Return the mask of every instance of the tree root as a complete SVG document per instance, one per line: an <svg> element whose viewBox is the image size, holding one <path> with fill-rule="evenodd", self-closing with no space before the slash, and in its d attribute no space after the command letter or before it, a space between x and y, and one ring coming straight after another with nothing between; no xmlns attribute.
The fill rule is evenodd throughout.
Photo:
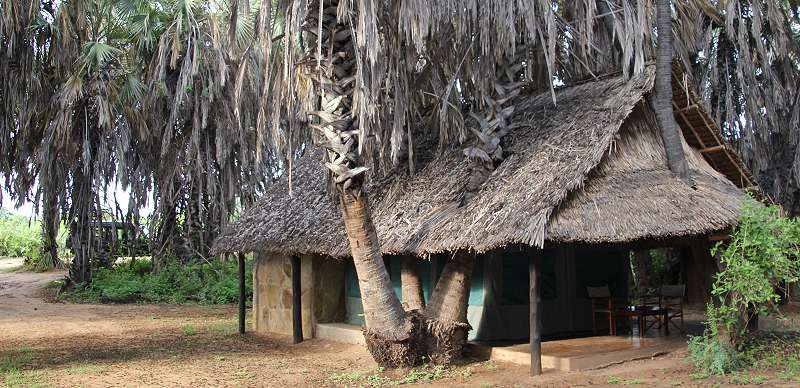
<svg viewBox="0 0 800 388"><path fill-rule="evenodd" d="M391 368L412 367L428 361L438 365L447 365L461 358L464 347L467 341L467 335L471 327L468 323L430 319L415 310L406 312L405 321L402 327L391 333L385 333L372 331L366 328L362 328L368 350L380 367Z"/></svg>
<svg viewBox="0 0 800 388"><path fill-rule="evenodd" d="M467 341L467 336L471 326L464 322L446 321L426 319L426 341L427 355L433 363L438 364L445 365L449 364L458 359L461 358L463 349Z"/></svg>
<svg viewBox="0 0 800 388"><path fill-rule="evenodd" d="M420 364L424 359L425 353L425 344L423 318L419 313L414 311L406 313L404 325L392 333L379 333L364 328L363 332L368 350L378 365L388 368L410 367Z"/></svg>

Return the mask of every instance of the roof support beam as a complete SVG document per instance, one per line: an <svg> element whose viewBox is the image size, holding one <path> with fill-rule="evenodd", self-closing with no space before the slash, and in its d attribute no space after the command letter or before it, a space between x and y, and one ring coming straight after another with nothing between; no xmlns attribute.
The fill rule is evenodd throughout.
<svg viewBox="0 0 800 388"><path fill-rule="evenodd" d="M715 152L719 151L723 151L727 150L727 146L723 144L722 145L718 145L701 149L698 151L703 154Z"/></svg>
<svg viewBox="0 0 800 388"><path fill-rule="evenodd" d="M529 265L529 281L530 327L530 372L531 376L537 376L542 374L541 355L541 315L539 312L539 263L540 251L536 250L531 253Z"/></svg>
<svg viewBox="0 0 800 388"><path fill-rule="evenodd" d="M673 108L680 116L689 128L695 138L701 146L701 147L706 148L706 144L704 143L702 139L691 124L691 123L686 116L683 110L678 108L677 104L673 100Z"/></svg>
<svg viewBox="0 0 800 388"><path fill-rule="evenodd" d="M741 182L741 187L750 186L754 184L751 179L746 172L742 169L740 165L737 161L731 154L727 149L725 153L731 163L735 166L739 173L743 182ZM701 112L700 116L704 123L708 128L717 139L720 144L725 144L723 140L718 136L720 136L717 132L717 127L710 118L707 119L705 115Z"/></svg>
<svg viewBox="0 0 800 388"><path fill-rule="evenodd" d="M244 280L245 272L245 258L244 253L240 252L238 254L239 295L238 306L238 314L239 334L245 334L245 321L246 317L245 310L245 278Z"/></svg>
<svg viewBox="0 0 800 388"><path fill-rule="evenodd" d="M297 344L303 341L302 317L301 294L301 262L300 257L293 255L290 259L291 263L292 281L292 311L293 343Z"/></svg>

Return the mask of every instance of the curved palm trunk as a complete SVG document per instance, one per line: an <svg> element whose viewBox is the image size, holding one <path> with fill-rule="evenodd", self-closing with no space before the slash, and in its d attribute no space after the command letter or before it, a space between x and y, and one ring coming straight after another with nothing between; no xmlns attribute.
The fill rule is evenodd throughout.
<svg viewBox="0 0 800 388"><path fill-rule="evenodd" d="M339 193L342 214L359 283L365 321L364 334L368 350L379 365L386 367L410 366L420 362L425 349L421 346L422 323L419 314L405 312L391 284L381 253L380 244L369 210L368 200L364 190L364 175L367 170L358 152L361 140L358 135L357 125L353 111L354 77L356 57L351 27L338 21L338 1L324 1L322 8L319 2L310 2L305 29L320 40L308 63L315 65L312 81L316 83L320 96L319 110L312 113L318 118L318 123L310 125L323 135L326 141L321 144L327 151L326 166Z"/></svg>
<svg viewBox="0 0 800 388"><path fill-rule="evenodd" d="M401 271L402 297L404 306L407 311L417 310L421 310L425 308L425 304L422 283L417 267L417 259L410 256L405 256L402 258Z"/></svg>
<svg viewBox="0 0 800 388"><path fill-rule="evenodd" d="M673 105L672 78L673 40L671 9L671 0L657 0L657 27L658 33L657 44L655 94L653 98L653 107L659 123L670 170L683 181L688 184L692 184L690 173L683 149L678 126L674 118Z"/></svg>
<svg viewBox="0 0 800 388"><path fill-rule="evenodd" d="M342 213L354 263L359 281L359 285L364 312L365 325L369 331L381 334L391 338L399 338L403 336L398 334L396 330L404 324L404 311L392 287L389 276L384 264L375 228L369 213L367 201L364 195L356 196L345 192L341 197Z"/></svg>
<svg viewBox="0 0 800 388"><path fill-rule="evenodd" d="M367 347L376 362L383 367L397 367L416 365L424 354L422 323L418 314L414 312L407 314L403 309L399 299L393 289L383 259L377 234L369 212L366 196L346 191L341 194L342 214L359 283L362 304L364 311L365 326L363 330Z"/></svg>
<svg viewBox="0 0 800 388"><path fill-rule="evenodd" d="M460 357L463 347L466 342L468 332L471 328L467 321L467 311L471 280L474 264L474 256L466 252L458 252L446 264L429 302L423 313L427 320L429 356L433 362L445 364L449 363Z"/></svg>

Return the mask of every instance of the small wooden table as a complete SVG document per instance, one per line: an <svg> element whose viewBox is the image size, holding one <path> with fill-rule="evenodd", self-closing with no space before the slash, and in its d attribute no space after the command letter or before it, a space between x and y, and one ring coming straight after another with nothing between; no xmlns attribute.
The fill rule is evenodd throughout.
<svg viewBox="0 0 800 388"><path fill-rule="evenodd" d="M619 309L614 312L614 316L617 317L636 318L638 325L640 337L644 336L647 329L646 322L646 317L651 316L661 316L663 320L665 329L665 335L669 335L669 328L667 324L667 318L668 310L657 306L629 306L623 309ZM616 329L614 326L612 335L616 335Z"/></svg>

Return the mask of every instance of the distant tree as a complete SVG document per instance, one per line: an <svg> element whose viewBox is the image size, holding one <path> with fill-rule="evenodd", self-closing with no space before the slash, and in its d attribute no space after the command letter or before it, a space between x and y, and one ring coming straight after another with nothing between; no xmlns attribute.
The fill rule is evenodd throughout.
<svg viewBox="0 0 800 388"><path fill-rule="evenodd" d="M2 113L0 136L4 157L0 163L6 188L15 199L32 195L42 210L44 245L51 261L57 263L55 237L61 219L69 224L75 256L70 274L75 281L90 281L91 263L98 244L92 222L102 219L101 195L117 182L130 192L129 213L116 215L136 222L140 208L152 200L153 253L159 265L168 257L205 256L217 232L239 206L253 201L263 185L271 179L276 157L256 136L255 123L262 91L260 71L264 66L263 47L254 45L253 36L264 23L248 12L229 24L235 12L227 1L167 0L66 0L60 1L18 0L0 2L0 39L6 49L0 57Z"/></svg>

